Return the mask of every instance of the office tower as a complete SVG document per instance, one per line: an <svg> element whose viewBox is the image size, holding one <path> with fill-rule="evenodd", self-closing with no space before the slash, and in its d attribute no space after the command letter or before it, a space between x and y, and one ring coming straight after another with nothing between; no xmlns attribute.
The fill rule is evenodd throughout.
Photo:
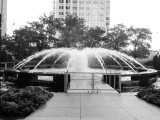
<svg viewBox="0 0 160 120"><path fill-rule="evenodd" d="M4 36L6 34L7 24L7 0L0 0L0 24L1 22L0 27L1 31L0 29L1 33L1 36Z"/></svg>
<svg viewBox="0 0 160 120"><path fill-rule="evenodd" d="M53 14L54 14L56 18L64 19L67 14L71 14L75 16L81 17L85 19L86 23L87 26L92 27L98 26L104 28L108 27L110 23L110 0L53 0Z"/></svg>

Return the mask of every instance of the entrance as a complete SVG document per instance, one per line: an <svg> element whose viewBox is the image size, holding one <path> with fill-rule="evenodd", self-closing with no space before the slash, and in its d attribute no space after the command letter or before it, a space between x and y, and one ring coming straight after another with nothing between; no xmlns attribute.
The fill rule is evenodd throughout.
<svg viewBox="0 0 160 120"><path fill-rule="evenodd" d="M111 92L114 93L121 92L121 75L116 73L114 74L112 73L108 74L101 73L79 72L66 72L65 76L66 76L65 84L65 88L67 93L107 93ZM67 76L71 75L70 76L70 77ZM71 79L68 79L69 78Z"/></svg>

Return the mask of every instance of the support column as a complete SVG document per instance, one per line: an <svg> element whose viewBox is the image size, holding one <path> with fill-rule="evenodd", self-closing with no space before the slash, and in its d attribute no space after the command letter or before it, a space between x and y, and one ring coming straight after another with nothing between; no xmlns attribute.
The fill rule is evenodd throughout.
<svg viewBox="0 0 160 120"><path fill-rule="evenodd" d="M119 74L119 93L121 93L121 74Z"/></svg>
<svg viewBox="0 0 160 120"><path fill-rule="evenodd" d="M92 93L94 93L94 73L92 73L92 85L91 83L92 87L91 85L92 89Z"/></svg>

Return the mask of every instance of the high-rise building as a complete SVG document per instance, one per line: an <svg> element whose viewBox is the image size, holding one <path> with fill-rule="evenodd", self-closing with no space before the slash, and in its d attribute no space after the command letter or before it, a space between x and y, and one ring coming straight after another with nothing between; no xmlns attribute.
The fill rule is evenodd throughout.
<svg viewBox="0 0 160 120"><path fill-rule="evenodd" d="M110 0L53 0L53 14L54 14L56 18L64 19L67 14L71 14L76 16L81 17L85 19L86 23L87 26L92 27L98 26L104 28L108 27L110 23Z"/></svg>
<svg viewBox="0 0 160 120"><path fill-rule="evenodd" d="M6 34L7 26L7 0L0 0L0 26L1 32L1 36L4 36Z"/></svg>

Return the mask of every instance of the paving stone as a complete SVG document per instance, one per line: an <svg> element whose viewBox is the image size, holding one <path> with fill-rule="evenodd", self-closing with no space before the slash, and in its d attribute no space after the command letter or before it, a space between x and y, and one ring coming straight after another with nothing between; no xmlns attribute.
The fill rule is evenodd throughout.
<svg viewBox="0 0 160 120"><path fill-rule="evenodd" d="M78 108L46 108L39 110L29 116L30 117L61 117L59 118L63 117L61 118L66 117L74 118L72 117L76 118L80 118L80 109Z"/></svg>
<svg viewBox="0 0 160 120"><path fill-rule="evenodd" d="M82 108L81 111L81 117L84 118L121 118L119 119L123 118L127 118L132 119L132 117L126 112L121 108Z"/></svg>
<svg viewBox="0 0 160 120"><path fill-rule="evenodd" d="M82 94L73 93L75 94L67 93L68 94L62 93L54 93L54 97L49 100L45 105L41 107L36 111L26 118L26 120L136 120L158 120L160 117L160 108L136 97L135 94L131 93L131 94L127 93L127 94L123 93L119 94L120 93L113 93L102 94L98 93L94 94L86 94L80 93Z"/></svg>
<svg viewBox="0 0 160 120"><path fill-rule="evenodd" d="M112 101L101 101L95 100L97 101L82 101L81 104L81 108L118 108L116 107L120 108L119 104L118 106L116 102Z"/></svg>

